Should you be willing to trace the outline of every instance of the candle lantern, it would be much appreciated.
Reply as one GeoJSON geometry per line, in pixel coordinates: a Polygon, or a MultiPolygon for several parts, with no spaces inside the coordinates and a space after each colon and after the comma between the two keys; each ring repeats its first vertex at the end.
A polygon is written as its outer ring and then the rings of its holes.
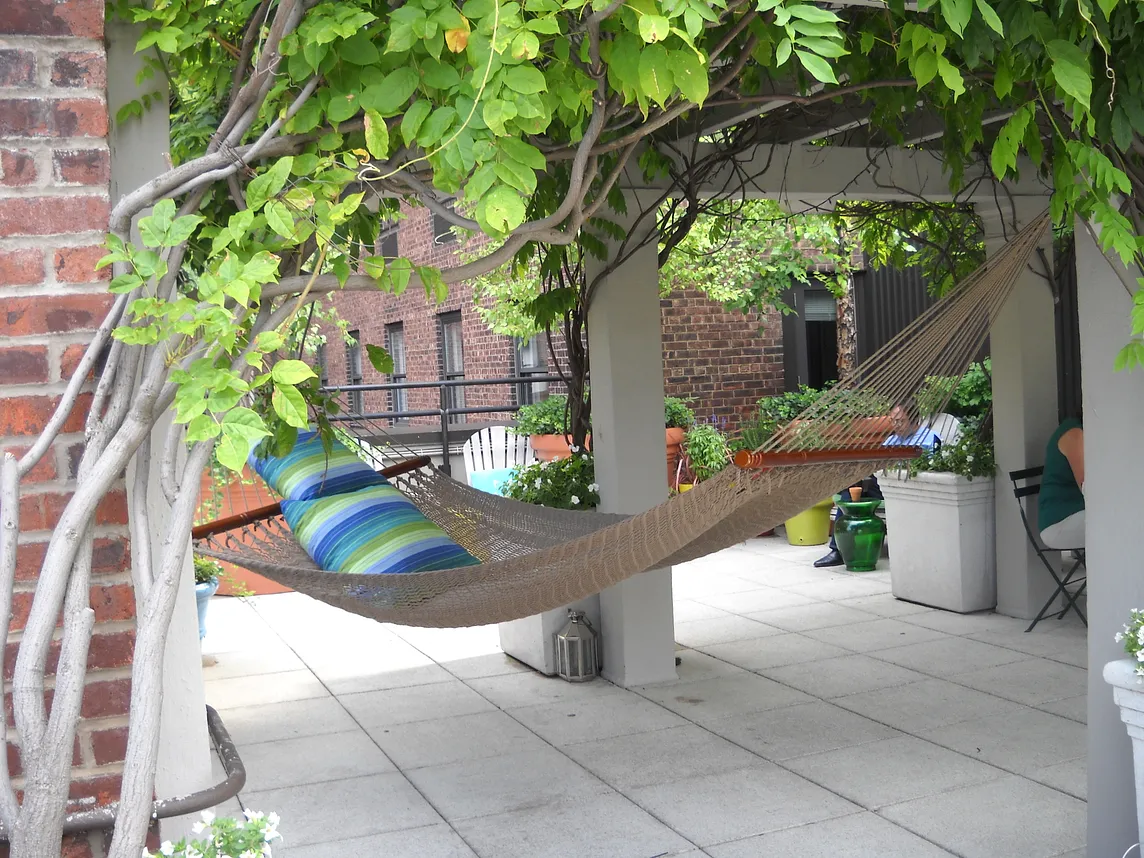
{"type": "Polygon", "coordinates": [[[584,613],[570,609],[568,622],[563,629],[554,635],[556,673],[569,682],[584,682],[595,678],[599,672],[599,638],[584,613]]]}

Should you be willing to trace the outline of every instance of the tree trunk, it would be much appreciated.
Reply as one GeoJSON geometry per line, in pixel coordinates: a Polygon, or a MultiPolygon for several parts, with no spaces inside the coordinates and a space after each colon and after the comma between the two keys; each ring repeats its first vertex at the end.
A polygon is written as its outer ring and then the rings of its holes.
{"type": "Polygon", "coordinates": [[[840,380],[845,380],[857,365],[857,342],[858,338],[853,278],[848,281],[844,294],[837,298],[837,369],[840,380]]]}

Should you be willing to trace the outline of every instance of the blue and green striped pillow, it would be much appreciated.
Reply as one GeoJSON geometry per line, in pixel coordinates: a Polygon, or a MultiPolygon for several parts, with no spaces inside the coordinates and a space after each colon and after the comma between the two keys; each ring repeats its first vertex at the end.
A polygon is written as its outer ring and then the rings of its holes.
{"type": "Polygon", "coordinates": [[[270,487],[282,497],[289,500],[306,500],[360,490],[367,487],[388,485],[388,481],[337,440],[333,440],[331,452],[327,452],[317,431],[299,432],[294,448],[284,456],[261,459],[252,454],[250,460],[254,469],[270,487]]]}
{"type": "Polygon", "coordinates": [[[299,543],[324,571],[358,574],[385,574],[430,571],[480,564],[478,560],[454,542],[394,487],[383,485],[361,489],[355,492],[306,500],[284,500],[281,505],[284,517],[299,543]]]}

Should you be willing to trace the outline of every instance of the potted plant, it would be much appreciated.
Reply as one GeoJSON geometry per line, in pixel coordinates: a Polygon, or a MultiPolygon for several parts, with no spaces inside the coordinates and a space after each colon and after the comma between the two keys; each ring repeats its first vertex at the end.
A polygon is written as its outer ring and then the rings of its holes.
{"type": "Polygon", "coordinates": [[[1144,781],[1144,611],[1134,608],[1130,613],[1130,620],[1116,636],[1116,641],[1122,644],[1128,658],[1111,661],[1104,666],[1103,675],[1105,682],[1112,686],[1114,701],[1119,708],[1133,746],[1139,842],[1144,842],[1144,796],[1141,792],[1141,785],[1144,781]]]}
{"type": "Polygon", "coordinates": [[[677,487],[680,491],[687,491],[694,483],[710,478],[723,469],[730,462],[731,450],[727,438],[716,426],[706,423],[693,425],[685,434],[683,441],[683,464],[691,482],[678,482],[677,487]]]}
{"type": "Polygon", "coordinates": [[[192,827],[193,837],[183,839],[177,842],[164,841],[156,854],[144,849],[142,858],[204,858],[208,856],[257,856],[261,858],[270,858],[272,851],[271,844],[282,837],[278,832],[279,816],[275,813],[266,814],[245,810],[243,820],[230,817],[218,817],[210,810],[202,812],[200,821],[194,823],[192,827]]]}
{"type": "Polygon", "coordinates": [[[885,501],[886,519],[892,547],[891,582],[894,597],[947,610],[966,613],[994,608],[996,602],[994,492],[994,461],[992,443],[977,436],[971,423],[958,441],[923,453],[903,471],[883,471],[878,478],[885,501]]]}
{"type": "Polygon", "coordinates": [[[222,571],[221,565],[215,560],[194,554],[193,559],[196,602],[200,640],[206,637],[206,617],[210,599],[217,592],[222,571]]]}
{"type": "Polygon", "coordinates": [[[929,420],[941,412],[961,419],[961,436],[923,453],[906,468],[879,474],[892,553],[891,573],[892,593],[898,598],[964,614],[996,607],[994,454],[991,431],[991,385],[989,362],[972,365],[962,377],[930,377],[916,398],[920,412],[929,420]]]}
{"type": "Polygon", "coordinates": [[[504,496],[520,501],[553,508],[580,510],[594,509],[599,503],[599,486],[595,483],[594,463],[590,452],[577,451],[568,457],[516,467],[502,489],[504,496]]]}
{"type": "Polygon", "coordinates": [[[694,423],[694,413],[689,404],[689,400],[676,397],[666,396],[664,400],[666,459],[669,485],[678,469],[682,444],[686,432],[694,423]]]}

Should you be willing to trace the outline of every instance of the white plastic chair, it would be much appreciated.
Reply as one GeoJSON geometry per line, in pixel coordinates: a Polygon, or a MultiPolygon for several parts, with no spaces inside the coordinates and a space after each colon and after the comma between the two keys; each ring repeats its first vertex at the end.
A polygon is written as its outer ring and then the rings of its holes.
{"type": "Polygon", "coordinates": [[[926,425],[940,438],[943,445],[949,445],[957,443],[962,434],[961,422],[953,415],[946,413],[938,413],[928,420],[926,425]]]}
{"type": "Polygon", "coordinates": [[[516,435],[503,426],[485,426],[469,437],[462,447],[462,453],[469,485],[489,493],[500,494],[499,489],[514,467],[535,462],[527,437],[516,435]]]}

